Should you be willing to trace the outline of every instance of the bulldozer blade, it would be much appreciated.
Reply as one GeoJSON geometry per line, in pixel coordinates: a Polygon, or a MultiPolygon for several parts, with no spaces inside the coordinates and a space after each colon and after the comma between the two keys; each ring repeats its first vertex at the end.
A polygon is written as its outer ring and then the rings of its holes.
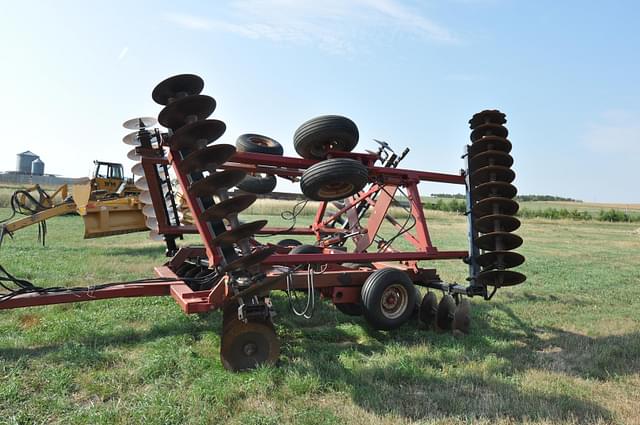
{"type": "Polygon", "coordinates": [[[130,233],[144,231],[148,230],[140,204],[132,198],[123,198],[114,200],[90,202],[80,211],[85,225],[85,239],[130,233]]]}

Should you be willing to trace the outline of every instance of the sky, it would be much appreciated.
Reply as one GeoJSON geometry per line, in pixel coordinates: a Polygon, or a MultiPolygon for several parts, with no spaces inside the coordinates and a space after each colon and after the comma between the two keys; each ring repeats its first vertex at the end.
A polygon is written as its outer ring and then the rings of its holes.
{"type": "MultiPolygon", "coordinates": [[[[125,156],[130,147],[122,143],[124,120],[139,116],[156,116],[162,107],[151,100],[151,91],[158,82],[177,73],[196,73],[205,80],[204,93],[216,98],[218,106],[212,117],[225,121],[228,130],[220,142],[233,143],[241,133],[260,133],[281,141],[287,155],[296,156],[291,142],[296,128],[307,119],[324,114],[340,114],[354,119],[361,133],[357,150],[376,148],[372,138],[385,140],[398,150],[412,149],[401,167],[457,174],[464,164],[460,157],[469,137],[468,119],[482,109],[499,109],[507,114],[517,186],[520,194],[549,194],[599,202],[640,203],[638,172],[640,155],[640,3],[634,1],[559,1],[471,0],[412,1],[390,0],[238,0],[207,2],[123,1],[0,1],[0,79],[3,83],[0,105],[1,145],[0,170],[15,170],[16,154],[30,149],[45,161],[46,172],[76,177],[89,175],[94,159],[124,163],[127,171],[132,164],[125,156]]],[[[460,192],[461,187],[431,183],[421,185],[421,193],[460,192]]],[[[281,180],[277,190],[294,191],[298,188],[281,180]]]]}

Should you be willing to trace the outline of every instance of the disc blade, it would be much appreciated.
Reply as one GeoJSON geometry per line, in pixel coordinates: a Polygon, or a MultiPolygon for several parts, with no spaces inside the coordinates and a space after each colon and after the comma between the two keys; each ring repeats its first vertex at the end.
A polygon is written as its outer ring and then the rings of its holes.
{"type": "Polygon", "coordinates": [[[471,316],[470,311],[470,303],[468,299],[462,298],[456,308],[454,314],[452,325],[452,329],[455,335],[456,332],[464,334],[468,334],[470,329],[471,316]]]}
{"type": "Polygon", "coordinates": [[[497,150],[490,150],[481,152],[469,159],[469,163],[470,169],[475,170],[486,166],[495,165],[507,167],[511,167],[513,164],[513,158],[507,153],[497,150]]]}
{"type": "Polygon", "coordinates": [[[227,217],[232,214],[236,214],[246,209],[256,201],[257,197],[251,194],[247,194],[245,195],[240,195],[227,199],[208,208],[201,215],[201,220],[206,221],[219,220],[227,217]]]}
{"type": "Polygon", "coordinates": [[[236,148],[234,146],[226,144],[219,144],[205,147],[190,154],[180,162],[179,167],[182,172],[187,174],[189,173],[205,171],[214,172],[232,156],[236,152],[236,148]]]}
{"type": "Polygon", "coordinates": [[[481,235],[475,239],[475,243],[480,249],[490,251],[501,251],[512,250],[521,246],[523,242],[522,238],[516,234],[505,232],[495,232],[481,235]]]}
{"type": "Polygon", "coordinates": [[[152,240],[157,241],[161,241],[164,239],[163,236],[155,231],[154,232],[153,230],[149,232],[149,238],[152,240]]]}
{"type": "Polygon", "coordinates": [[[500,137],[492,136],[487,136],[469,146],[468,152],[471,158],[472,158],[482,152],[492,150],[496,150],[508,153],[512,150],[512,144],[508,139],[500,137]]]}
{"type": "Polygon", "coordinates": [[[474,217],[478,218],[490,215],[500,214],[503,215],[513,215],[518,211],[519,207],[518,203],[515,201],[507,198],[495,197],[489,197],[491,198],[486,198],[479,201],[472,207],[472,212],[474,217]]]}
{"type": "Polygon", "coordinates": [[[249,267],[260,263],[270,256],[275,253],[276,247],[269,247],[267,248],[261,249],[254,252],[249,255],[243,256],[236,260],[226,265],[222,270],[225,273],[231,271],[245,269],[249,267]]]}
{"type": "Polygon", "coordinates": [[[226,369],[233,371],[239,371],[253,369],[261,365],[271,365],[275,364],[279,356],[280,350],[280,344],[273,328],[264,322],[252,322],[244,323],[236,318],[231,324],[223,323],[223,329],[225,329],[222,336],[220,347],[221,362],[226,369]]]}
{"type": "Polygon", "coordinates": [[[149,229],[157,232],[159,230],[158,223],[158,222],[155,218],[147,217],[145,220],[145,224],[149,229]]]}
{"type": "Polygon", "coordinates": [[[237,170],[224,170],[226,171],[217,172],[193,183],[188,190],[191,195],[197,197],[209,197],[217,194],[218,191],[230,188],[238,184],[246,175],[245,171],[237,170]]]}
{"type": "Polygon", "coordinates": [[[476,259],[476,263],[486,270],[497,269],[506,269],[516,267],[524,263],[525,259],[521,254],[510,251],[492,251],[479,255],[476,259]]]}
{"type": "Polygon", "coordinates": [[[267,224],[267,220],[260,220],[243,224],[242,224],[235,228],[227,231],[217,236],[211,241],[211,245],[215,246],[223,244],[232,244],[249,237],[253,235],[267,224]]]}
{"type": "Polygon", "coordinates": [[[451,295],[447,294],[441,300],[438,306],[438,309],[436,317],[436,324],[438,329],[443,330],[450,330],[454,316],[455,308],[456,308],[455,301],[451,295]]]}
{"type": "Polygon", "coordinates": [[[178,99],[166,106],[159,114],[158,120],[162,126],[175,130],[187,124],[193,120],[204,120],[212,114],[216,106],[216,102],[212,97],[204,95],[194,95],[178,99]]]}
{"type": "Polygon", "coordinates": [[[476,126],[471,133],[470,138],[472,142],[476,142],[484,137],[489,136],[495,136],[505,138],[508,136],[508,129],[500,124],[487,123],[476,126]]]}
{"type": "Polygon", "coordinates": [[[139,200],[141,203],[148,204],[152,204],[152,200],[151,195],[149,191],[142,191],[139,196],[139,200]]]}
{"type": "Polygon", "coordinates": [[[149,189],[148,183],[145,176],[144,176],[135,180],[134,184],[136,188],[137,188],[143,191],[148,191],[149,189]]]}
{"type": "Polygon", "coordinates": [[[480,184],[473,188],[471,192],[472,198],[475,200],[479,200],[490,197],[499,197],[511,199],[515,197],[517,193],[516,187],[509,183],[495,181],[497,182],[489,182],[480,184]]]}
{"type": "Polygon", "coordinates": [[[179,151],[185,149],[192,151],[202,148],[220,138],[226,130],[226,124],[220,120],[210,119],[189,123],[178,129],[168,141],[168,144],[172,150],[179,151]]]}
{"type": "Polygon", "coordinates": [[[155,208],[154,208],[152,204],[148,204],[144,206],[142,210],[143,215],[146,217],[156,218],[155,208]]]}
{"type": "Polygon", "coordinates": [[[144,170],[141,162],[139,162],[135,164],[134,165],[131,169],[132,174],[140,176],[144,176],[144,170]]]}
{"type": "Polygon", "coordinates": [[[503,182],[510,183],[515,179],[515,175],[514,171],[509,168],[495,165],[491,165],[489,166],[483,167],[477,170],[471,174],[471,185],[476,186],[487,182],[494,181],[499,181],[503,182]]]}
{"type": "Polygon", "coordinates": [[[491,123],[501,125],[507,123],[506,115],[498,110],[484,110],[480,112],[475,114],[469,121],[470,127],[472,130],[482,124],[491,123]]]}
{"type": "Polygon", "coordinates": [[[204,86],[204,81],[199,76],[192,74],[180,74],[168,78],[159,83],[154,89],[152,93],[152,97],[155,102],[161,105],[166,105],[176,98],[200,94],[204,86]]]}
{"type": "Polygon", "coordinates": [[[123,137],[123,142],[128,145],[135,146],[140,146],[140,143],[137,138],[138,133],[139,132],[135,131],[131,133],[130,133],[123,137]]]}
{"type": "Polygon", "coordinates": [[[157,120],[152,117],[138,117],[140,118],[135,118],[128,120],[123,123],[123,128],[134,130],[138,130],[151,127],[157,124],[157,120]]]}
{"type": "Polygon", "coordinates": [[[140,161],[141,157],[136,151],[136,148],[132,148],[127,154],[127,158],[133,161],[140,161]]]}
{"type": "Polygon", "coordinates": [[[507,270],[491,270],[487,271],[484,271],[478,274],[475,280],[482,285],[500,287],[516,285],[522,283],[526,280],[526,276],[523,274],[518,272],[507,270]]]}
{"type": "Polygon", "coordinates": [[[419,316],[421,321],[428,327],[432,326],[436,323],[438,308],[438,303],[437,298],[434,292],[430,291],[423,297],[419,310],[419,316]]]}
{"type": "Polygon", "coordinates": [[[489,233],[497,231],[513,232],[520,227],[520,221],[513,216],[501,214],[489,214],[475,220],[474,225],[476,230],[482,233],[489,233]]]}

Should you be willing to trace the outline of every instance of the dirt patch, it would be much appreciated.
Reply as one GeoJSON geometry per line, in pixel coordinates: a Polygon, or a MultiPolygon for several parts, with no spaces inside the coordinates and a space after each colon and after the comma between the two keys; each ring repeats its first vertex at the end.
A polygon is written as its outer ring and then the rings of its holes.
{"type": "Polygon", "coordinates": [[[20,317],[20,324],[23,329],[30,329],[39,325],[40,323],[40,316],[33,314],[25,314],[20,317]]]}

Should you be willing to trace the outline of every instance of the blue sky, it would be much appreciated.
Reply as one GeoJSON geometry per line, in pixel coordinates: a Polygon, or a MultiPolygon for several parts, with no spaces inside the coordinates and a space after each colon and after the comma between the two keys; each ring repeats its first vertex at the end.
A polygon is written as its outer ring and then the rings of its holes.
{"type": "MultiPolygon", "coordinates": [[[[231,143],[242,133],[257,132],[276,138],[293,155],[292,136],[299,123],[317,115],[332,113],[349,116],[359,125],[361,140],[358,149],[373,148],[373,138],[386,140],[400,150],[407,146],[413,150],[403,166],[432,171],[457,172],[463,166],[460,155],[469,133],[467,121],[473,113],[486,108],[499,108],[507,114],[520,193],[538,193],[568,196],[589,201],[640,202],[637,173],[640,155],[640,8],[639,2],[467,0],[419,1],[381,0],[322,1],[266,0],[237,0],[226,2],[70,2],[3,2],[0,18],[0,78],[3,83],[0,112],[3,135],[0,170],[14,170],[16,153],[29,149],[43,157],[47,172],[75,176],[87,175],[95,158],[127,163],[122,121],[140,115],[156,116],[160,109],[149,96],[156,83],[174,73],[197,73],[205,79],[205,92],[219,101],[214,117],[224,120],[229,128],[222,140],[231,143]]],[[[421,188],[423,194],[458,190],[452,186],[430,184],[421,188]]],[[[294,189],[282,182],[279,189],[294,189]]]]}

